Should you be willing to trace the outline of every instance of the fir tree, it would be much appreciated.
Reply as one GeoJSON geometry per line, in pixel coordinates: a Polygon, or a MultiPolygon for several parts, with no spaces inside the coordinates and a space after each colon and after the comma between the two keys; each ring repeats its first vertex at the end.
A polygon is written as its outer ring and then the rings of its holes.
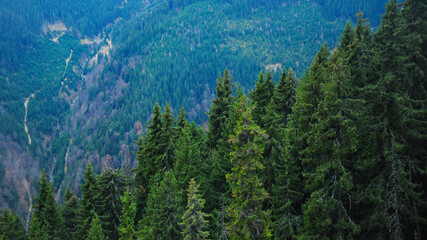
{"type": "Polygon", "coordinates": [[[134,200],[134,196],[132,192],[129,191],[128,187],[123,197],[121,197],[122,205],[122,214],[120,217],[120,225],[119,230],[120,236],[119,240],[132,240],[134,239],[136,235],[136,231],[134,225],[135,218],[136,214],[136,204],[134,200]]]}
{"type": "Polygon", "coordinates": [[[198,193],[198,189],[199,185],[197,185],[193,178],[189,181],[188,194],[188,198],[187,209],[182,218],[182,223],[181,223],[183,230],[182,234],[184,240],[208,239],[209,233],[206,229],[208,225],[208,221],[206,220],[207,216],[206,214],[202,212],[203,207],[205,202],[198,193]]]}
{"type": "Polygon", "coordinates": [[[229,226],[229,234],[232,239],[269,239],[271,236],[269,213],[262,209],[263,202],[269,196],[263,187],[261,182],[257,175],[260,170],[264,167],[260,161],[262,157],[263,148],[260,142],[266,137],[265,133],[252,121],[251,112],[248,108],[248,99],[244,96],[239,100],[238,109],[240,116],[234,135],[231,140],[235,150],[231,153],[232,171],[227,177],[227,181],[231,186],[233,198],[227,210],[231,219],[229,226]]]}

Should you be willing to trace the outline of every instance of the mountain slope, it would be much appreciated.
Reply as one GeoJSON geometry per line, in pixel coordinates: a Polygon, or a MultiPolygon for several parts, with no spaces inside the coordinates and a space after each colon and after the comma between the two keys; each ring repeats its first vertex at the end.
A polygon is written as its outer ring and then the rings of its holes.
{"type": "MultiPolygon", "coordinates": [[[[126,159],[132,160],[133,144],[139,134],[145,131],[144,125],[151,114],[151,108],[157,100],[163,107],[167,101],[176,112],[183,105],[190,119],[203,124],[212,98],[217,74],[227,67],[245,91],[249,91],[259,71],[273,70],[276,75],[284,68],[292,67],[301,76],[309,65],[320,45],[326,42],[331,46],[335,45],[346,21],[353,18],[359,7],[377,24],[385,2],[378,0],[368,5],[362,1],[325,1],[225,1],[204,0],[200,1],[169,0],[165,1],[144,1],[139,5],[134,1],[123,2],[124,6],[117,4],[100,19],[105,19],[95,26],[85,25],[92,18],[97,18],[95,12],[101,11],[104,7],[94,10],[95,6],[76,2],[82,9],[70,17],[65,17],[65,10],[74,6],[65,3],[53,6],[40,3],[42,7],[50,6],[48,13],[40,18],[38,29],[45,25],[45,32],[32,29],[28,42],[20,42],[14,53],[21,64],[6,60],[9,52],[2,52],[3,71],[0,77],[0,188],[0,208],[7,207],[17,209],[22,218],[27,215],[35,185],[34,179],[44,167],[55,182],[56,191],[58,199],[68,184],[77,191],[85,163],[91,160],[98,172],[103,165],[117,167],[126,159]],[[29,127],[27,134],[24,123],[29,127]],[[28,100],[27,111],[24,104],[28,100]]],[[[23,19],[20,31],[27,32],[28,21],[23,19]]],[[[11,33],[14,29],[10,25],[4,25],[5,31],[11,33]]],[[[13,13],[19,17],[23,12],[17,10],[13,13]]],[[[8,36],[2,34],[2,40],[8,36]]]]}

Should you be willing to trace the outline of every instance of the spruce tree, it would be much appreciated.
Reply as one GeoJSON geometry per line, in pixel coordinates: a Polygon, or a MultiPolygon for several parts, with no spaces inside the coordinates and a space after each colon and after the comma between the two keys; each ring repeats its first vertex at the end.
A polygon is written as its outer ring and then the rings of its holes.
{"type": "Polygon", "coordinates": [[[407,106],[410,101],[409,93],[412,85],[410,71],[408,67],[409,59],[399,27],[404,24],[400,8],[395,0],[391,0],[386,7],[386,13],[383,17],[380,28],[375,35],[376,68],[378,69],[378,81],[372,88],[370,102],[374,111],[376,121],[375,130],[378,136],[376,143],[378,147],[375,165],[383,169],[379,174],[382,186],[378,188],[385,190],[381,194],[381,198],[386,207],[384,213],[387,227],[383,230],[385,238],[398,239],[413,236],[413,232],[408,232],[406,226],[416,225],[418,219],[415,202],[419,202],[421,195],[417,189],[417,185],[412,176],[417,174],[414,167],[419,159],[410,157],[405,151],[409,141],[405,124],[405,120],[410,113],[412,108],[407,106]]]}
{"type": "Polygon", "coordinates": [[[39,193],[35,200],[33,219],[34,217],[33,225],[31,229],[31,238],[38,238],[44,235],[48,237],[48,239],[63,239],[63,221],[60,214],[58,205],[54,197],[53,188],[53,184],[48,182],[48,181],[45,173],[43,169],[40,180],[37,181],[39,185],[39,193]]]}
{"type": "Polygon", "coordinates": [[[7,210],[0,210],[0,239],[7,240],[27,240],[28,238],[24,227],[18,215],[14,212],[10,212],[7,210]]]}
{"type": "Polygon", "coordinates": [[[187,125],[189,125],[188,121],[186,119],[186,115],[185,111],[183,107],[181,107],[180,112],[178,116],[178,120],[177,124],[178,132],[182,132],[187,125]]]}
{"type": "Polygon", "coordinates": [[[99,205],[97,194],[97,188],[98,182],[94,173],[92,166],[90,162],[87,163],[83,178],[84,183],[82,185],[81,183],[82,198],[80,202],[80,208],[78,212],[78,220],[79,224],[78,228],[78,232],[75,239],[86,239],[88,232],[87,232],[91,225],[91,223],[95,213],[95,207],[99,205]]]}
{"type": "Polygon", "coordinates": [[[164,172],[170,169],[172,169],[175,162],[175,157],[174,152],[176,148],[176,142],[177,130],[175,126],[175,118],[172,113],[170,106],[166,103],[165,111],[162,115],[162,126],[160,134],[160,142],[158,147],[160,155],[156,160],[156,164],[157,172],[164,172]]]}
{"type": "Polygon", "coordinates": [[[69,187],[67,187],[64,196],[63,204],[60,209],[62,217],[64,221],[64,229],[65,231],[68,235],[68,239],[75,239],[75,237],[78,231],[78,215],[80,204],[79,200],[75,194],[71,191],[69,187]]]}
{"type": "Polygon", "coordinates": [[[137,221],[141,218],[143,214],[148,194],[152,185],[152,177],[156,174],[158,169],[156,164],[161,153],[159,148],[161,141],[162,122],[161,117],[161,112],[160,107],[156,101],[153,111],[153,116],[150,120],[146,135],[144,140],[142,140],[142,136],[139,137],[137,143],[138,149],[135,153],[138,164],[135,175],[136,196],[137,212],[137,221]]]}
{"type": "Polygon", "coordinates": [[[91,221],[90,227],[88,230],[88,234],[86,240],[103,240],[107,239],[104,235],[102,227],[100,218],[99,217],[95,212],[91,221]]]}
{"type": "Polygon", "coordinates": [[[232,239],[269,239],[271,236],[269,212],[262,210],[263,201],[269,196],[263,187],[261,181],[258,176],[259,173],[264,167],[260,161],[262,157],[263,147],[261,142],[266,138],[265,132],[261,130],[259,126],[255,125],[252,119],[251,111],[248,107],[248,99],[244,96],[239,99],[238,110],[240,117],[235,131],[235,135],[230,139],[234,147],[234,152],[231,153],[232,172],[227,175],[227,181],[231,187],[233,197],[227,211],[231,219],[229,226],[229,234],[232,239]]]}
{"type": "Polygon", "coordinates": [[[261,127],[263,128],[265,124],[264,118],[266,113],[267,106],[269,105],[274,93],[275,89],[275,84],[273,81],[272,73],[268,72],[265,81],[264,76],[262,72],[261,72],[255,87],[254,91],[250,93],[250,95],[253,105],[254,105],[253,116],[254,121],[261,127]]]}
{"type": "Polygon", "coordinates": [[[346,85],[349,78],[349,68],[344,64],[345,60],[336,54],[331,57],[329,69],[331,73],[328,80],[321,85],[320,97],[317,111],[312,116],[313,122],[310,135],[307,139],[306,158],[303,163],[306,190],[310,195],[303,205],[304,226],[299,237],[308,239],[313,238],[353,239],[360,230],[349,214],[351,207],[351,194],[353,187],[352,175],[349,169],[353,160],[352,156],[357,148],[356,127],[350,116],[352,113],[348,111],[346,85]]]}
{"type": "MultiPolygon", "coordinates": [[[[173,169],[165,172],[162,180],[150,189],[151,191],[148,197],[146,211],[142,221],[140,223],[140,227],[139,238],[146,239],[181,239],[181,228],[179,224],[184,211],[182,204],[181,194],[181,190],[174,175],[173,169]]],[[[160,173],[155,177],[160,178],[160,173]]]]}
{"type": "Polygon", "coordinates": [[[119,230],[120,236],[119,240],[133,240],[136,236],[136,230],[134,224],[136,213],[136,205],[133,193],[129,191],[128,187],[123,197],[121,197],[122,205],[122,214],[120,217],[120,225],[119,230]]]}
{"type": "Polygon", "coordinates": [[[206,219],[208,216],[204,213],[202,211],[205,202],[201,196],[198,192],[199,185],[197,185],[193,178],[189,182],[188,192],[188,196],[187,209],[183,216],[182,215],[182,220],[181,225],[183,230],[182,233],[184,240],[189,240],[208,239],[209,235],[209,231],[206,231],[208,225],[208,221],[206,219]]]}
{"type": "Polygon", "coordinates": [[[219,140],[222,139],[228,140],[228,126],[230,114],[232,110],[233,103],[232,90],[233,85],[232,82],[231,77],[227,69],[224,70],[224,76],[219,75],[217,79],[216,94],[216,98],[212,101],[212,105],[209,113],[208,130],[208,141],[207,143],[210,149],[215,149],[219,140]]]}
{"type": "MultiPolygon", "coordinates": [[[[276,222],[280,219],[282,229],[287,229],[287,236],[282,236],[285,238],[296,238],[303,223],[302,210],[302,206],[308,193],[304,190],[305,184],[304,172],[312,170],[314,166],[302,166],[308,157],[306,151],[307,145],[307,141],[311,133],[312,124],[315,122],[314,115],[317,111],[319,102],[321,98],[321,86],[326,80],[327,67],[328,65],[329,51],[326,45],[323,45],[317,54],[308,74],[304,76],[296,92],[296,101],[292,109],[293,114],[290,116],[286,130],[285,138],[285,151],[283,154],[284,159],[280,163],[285,164],[279,167],[286,170],[279,174],[283,176],[280,181],[285,184],[279,188],[284,188],[285,209],[281,209],[283,216],[279,218],[275,217],[276,222]]],[[[276,209],[280,206],[276,205],[276,209]]]]}
{"type": "Polygon", "coordinates": [[[286,74],[286,70],[284,69],[279,80],[276,90],[273,96],[273,104],[272,106],[279,119],[278,120],[281,124],[283,128],[287,126],[287,121],[288,117],[292,112],[292,108],[295,102],[295,94],[296,90],[297,80],[295,76],[295,71],[294,73],[291,67],[288,71],[288,74],[286,74]]]}
{"type": "Polygon", "coordinates": [[[103,225],[104,232],[106,237],[110,239],[118,239],[119,237],[120,216],[122,211],[122,203],[121,199],[126,189],[129,185],[129,181],[128,176],[122,174],[120,170],[110,169],[104,169],[99,176],[98,185],[98,193],[99,205],[95,208],[103,225]]]}

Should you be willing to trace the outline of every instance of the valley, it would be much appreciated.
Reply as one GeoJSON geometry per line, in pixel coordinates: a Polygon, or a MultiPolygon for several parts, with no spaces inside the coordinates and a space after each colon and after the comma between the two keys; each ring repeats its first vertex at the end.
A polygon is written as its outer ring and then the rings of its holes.
{"type": "MultiPolygon", "coordinates": [[[[24,221],[29,221],[35,191],[36,179],[44,168],[53,181],[57,200],[61,202],[67,185],[80,196],[79,188],[85,164],[90,161],[98,174],[104,165],[114,168],[120,167],[127,154],[131,156],[130,164],[135,168],[137,164],[132,154],[138,135],[147,131],[146,125],[152,114],[152,106],[157,102],[163,106],[168,102],[176,114],[182,106],[188,113],[188,119],[206,127],[211,102],[215,97],[216,78],[223,69],[229,69],[236,84],[240,84],[244,93],[250,92],[260,71],[271,71],[276,79],[284,69],[293,68],[299,78],[303,77],[317,51],[325,41],[332,50],[336,46],[345,23],[350,20],[355,24],[355,14],[360,6],[373,14],[368,16],[377,25],[384,8],[374,9],[378,1],[368,7],[363,1],[352,9],[352,16],[336,11],[331,15],[325,6],[315,1],[271,1],[267,4],[263,1],[256,2],[220,1],[138,1],[128,0],[116,5],[113,0],[98,7],[92,0],[87,9],[72,10],[69,15],[59,13],[67,10],[68,2],[62,4],[57,15],[49,12],[49,19],[37,20],[37,29],[31,29],[31,40],[23,40],[16,57],[18,64],[11,57],[9,65],[2,65],[0,113],[0,134],[5,135],[2,147],[15,146],[21,162],[29,162],[24,169],[14,165],[14,174],[5,174],[0,183],[0,208],[15,209],[24,221]],[[93,13],[94,23],[80,12],[93,13]],[[25,178],[26,184],[20,184],[19,177],[25,178]]],[[[0,148],[1,168],[12,168],[13,156],[0,148]]]]}

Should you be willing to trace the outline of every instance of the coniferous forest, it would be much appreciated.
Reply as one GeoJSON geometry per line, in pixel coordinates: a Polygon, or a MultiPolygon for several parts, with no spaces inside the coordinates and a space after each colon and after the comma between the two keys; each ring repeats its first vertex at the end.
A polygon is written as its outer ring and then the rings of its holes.
{"type": "Polygon", "coordinates": [[[141,239],[381,239],[427,239],[427,196],[425,191],[427,164],[427,71],[426,21],[427,5],[424,1],[409,0],[399,3],[395,0],[390,0],[378,28],[374,31],[361,12],[357,14],[357,24],[346,23],[337,47],[331,48],[325,44],[320,48],[306,73],[299,79],[291,68],[283,71],[277,80],[272,72],[260,72],[252,91],[248,94],[233,82],[233,77],[227,69],[217,76],[216,95],[210,106],[207,129],[187,120],[184,108],[175,116],[170,106],[155,103],[145,135],[135,139],[134,155],[138,163],[136,169],[126,160],[119,169],[104,167],[100,173],[95,172],[91,162],[87,163],[80,188],[81,198],[67,188],[60,206],[55,199],[53,183],[48,181],[47,173],[43,172],[38,181],[38,196],[34,199],[33,212],[27,232],[17,215],[4,209],[0,213],[0,239],[118,239],[122,240],[141,239]]]}

